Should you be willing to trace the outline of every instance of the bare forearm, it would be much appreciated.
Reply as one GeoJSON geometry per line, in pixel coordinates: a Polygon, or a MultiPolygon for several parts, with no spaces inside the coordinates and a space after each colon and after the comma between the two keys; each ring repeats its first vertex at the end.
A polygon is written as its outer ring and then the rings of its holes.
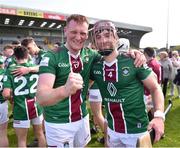
{"type": "Polygon", "coordinates": [[[164,97],[161,89],[160,86],[150,95],[152,95],[153,103],[155,108],[155,112],[157,110],[159,110],[163,112],[164,112],[164,97]]]}
{"type": "Polygon", "coordinates": [[[82,89],[83,85],[83,80],[80,74],[72,73],[70,73],[67,80],[65,84],[56,88],[53,88],[54,84],[55,78],[54,74],[50,74],[46,73],[44,74],[40,74],[37,87],[37,92],[36,97],[37,95],[37,101],[38,101],[40,105],[44,106],[48,106],[53,105],[66,98],[71,95],[75,94],[77,91],[78,90],[82,89]]]}
{"type": "Polygon", "coordinates": [[[105,120],[103,115],[102,112],[102,103],[100,102],[91,102],[90,100],[90,105],[93,116],[97,123],[100,127],[103,132],[104,130],[104,120],[105,120]]]}
{"type": "Polygon", "coordinates": [[[33,67],[29,67],[29,72],[39,72],[39,66],[35,66],[33,67]]]}
{"type": "Polygon", "coordinates": [[[105,129],[104,124],[105,120],[103,115],[101,115],[97,117],[97,120],[98,124],[103,132],[104,132],[105,129]]]}

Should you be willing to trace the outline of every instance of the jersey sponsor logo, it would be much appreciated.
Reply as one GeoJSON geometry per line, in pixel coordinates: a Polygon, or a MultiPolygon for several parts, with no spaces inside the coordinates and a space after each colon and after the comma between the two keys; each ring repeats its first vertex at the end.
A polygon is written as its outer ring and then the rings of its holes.
{"type": "Polygon", "coordinates": [[[114,99],[110,98],[105,98],[103,99],[107,102],[120,103],[121,103],[125,102],[125,98],[118,98],[114,99]]]}
{"type": "Polygon", "coordinates": [[[40,63],[40,66],[48,66],[49,61],[49,57],[43,57],[40,63]]]}
{"type": "Polygon", "coordinates": [[[94,74],[100,75],[101,73],[101,71],[93,71],[94,74]]]}
{"type": "Polygon", "coordinates": [[[72,64],[76,70],[78,68],[80,64],[79,61],[73,61],[72,64]]]}
{"type": "Polygon", "coordinates": [[[123,66],[122,71],[123,76],[128,76],[130,72],[129,67],[124,67],[123,66]]]}
{"type": "Polygon", "coordinates": [[[68,67],[70,65],[66,63],[58,63],[58,67],[61,67],[59,68],[64,67],[68,67]]]}
{"type": "Polygon", "coordinates": [[[137,128],[142,128],[142,124],[141,123],[137,123],[137,128]]]}
{"type": "Polygon", "coordinates": [[[114,97],[116,95],[117,91],[117,90],[113,83],[108,83],[107,88],[108,91],[111,96],[114,97]]]}

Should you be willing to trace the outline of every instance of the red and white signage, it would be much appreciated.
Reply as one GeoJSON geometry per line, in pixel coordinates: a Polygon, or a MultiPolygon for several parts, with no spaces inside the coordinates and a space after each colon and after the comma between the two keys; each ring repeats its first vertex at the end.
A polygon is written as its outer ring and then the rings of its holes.
{"type": "Polygon", "coordinates": [[[7,14],[12,15],[16,15],[16,9],[8,8],[0,8],[0,14],[7,14]]]}
{"type": "Polygon", "coordinates": [[[61,20],[65,20],[66,18],[66,16],[57,14],[45,13],[44,14],[44,18],[48,19],[61,20]]]}

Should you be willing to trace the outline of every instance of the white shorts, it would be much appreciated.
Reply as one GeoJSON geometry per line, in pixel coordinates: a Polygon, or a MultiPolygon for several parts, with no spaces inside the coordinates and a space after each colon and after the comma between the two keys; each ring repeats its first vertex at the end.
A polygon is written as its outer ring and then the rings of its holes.
{"type": "Polygon", "coordinates": [[[8,114],[8,101],[4,101],[6,102],[0,103],[0,124],[6,123],[9,119],[8,114]]]}
{"type": "Polygon", "coordinates": [[[100,89],[89,89],[89,101],[92,102],[102,102],[102,99],[101,94],[99,90],[100,89]]]}
{"type": "Polygon", "coordinates": [[[49,147],[85,147],[91,139],[89,121],[89,115],[87,115],[87,116],[80,120],[75,122],[58,124],[59,123],[50,123],[45,121],[45,130],[47,143],[49,147]]]}
{"type": "Polygon", "coordinates": [[[43,114],[41,114],[41,115],[33,119],[29,120],[14,120],[13,125],[14,128],[30,128],[30,123],[32,123],[32,125],[38,125],[42,124],[44,117],[43,119],[43,114]]]}
{"type": "Polygon", "coordinates": [[[140,133],[136,134],[129,134],[119,133],[112,130],[108,127],[107,132],[108,136],[107,141],[107,145],[110,147],[136,147],[137,142],[138,138],[142,136],[143,135],[147,134],[147,132],[140,133]]]}

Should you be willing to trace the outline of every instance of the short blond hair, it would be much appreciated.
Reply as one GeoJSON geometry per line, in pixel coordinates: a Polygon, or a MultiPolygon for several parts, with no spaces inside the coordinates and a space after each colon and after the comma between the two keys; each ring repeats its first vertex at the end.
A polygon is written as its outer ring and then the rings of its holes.
{"type": "Polygon", "coordinates": [[[159,56],[162,55],[166,58],[167,56],[168,58],[168,53],[165,51],[163,51],[159,53],[159,56]]]}
{"type": "Polygon", "coordinates": [[[176,51],[172,51],[172,55],[174,55],[179,56],[179,55],[178,51],[174,50],[176,51]]]}

